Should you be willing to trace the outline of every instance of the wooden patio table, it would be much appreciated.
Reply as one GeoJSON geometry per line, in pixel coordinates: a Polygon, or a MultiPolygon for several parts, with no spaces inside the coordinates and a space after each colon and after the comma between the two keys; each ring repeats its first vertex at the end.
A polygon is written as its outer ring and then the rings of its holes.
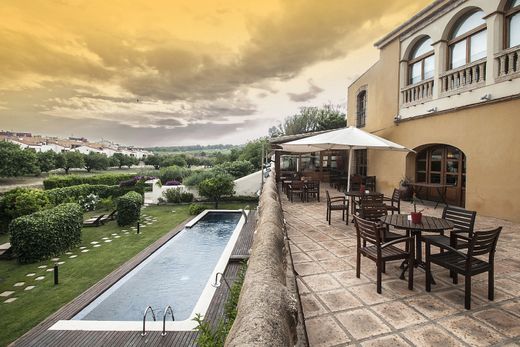
{"type": "MultiPolygon", "coordinates": [[[[422,260],[422,249],[421,236],[422,232],[433,232],[442,233],[444,230],[451,229],[455,226],[451,221],[440,218],[422,215],[421,223],[418,224],[412,223],[411,218],[409,214],[395,214],[381,217],[380,221],[385,224],[393,226],[398,229],[410,230],[411,234],[415,239],[416,248],[415,253],[416,257],[415,262],[415,267],[419,267],[425,270],[425,264],[422,260]]],[[[400,278],[403,279],[407,266],[403,263],[403,270],[400,278]]],[[[435,284],[435,282],[432,277],[432,283],[435,284]]]]}
{"type": "Polygon", "coordinates": [[[414,192],[418,193],[423,191],[423,189],[432,188],[436,189],[438,194],[440,198],[440,201],[436,201],[436,204],[434,208],[435,210],[440,202],[441,202],[447,205],[446,200],[446,191],[448,187],[452,187],[452,185],[441,184],[433,183],[425,183],[418,182],[420,183],[407,183],[414,188],[414,192]]]}

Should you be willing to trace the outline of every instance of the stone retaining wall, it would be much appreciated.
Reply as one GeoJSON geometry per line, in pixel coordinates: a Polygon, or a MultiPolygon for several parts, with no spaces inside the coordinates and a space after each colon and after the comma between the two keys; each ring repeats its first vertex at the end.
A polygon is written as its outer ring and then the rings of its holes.
{"type": "Polygon", "coordinates": [[[274,177],[273,171],[265,183],[260,197],[258,219],[250,258],[238,305],[238,314],[226,340],[225,346],[294,346],[296,342],[297,308],[297,300],[288,288],[287,270],[285,234],[283,213],[274,177]]]}

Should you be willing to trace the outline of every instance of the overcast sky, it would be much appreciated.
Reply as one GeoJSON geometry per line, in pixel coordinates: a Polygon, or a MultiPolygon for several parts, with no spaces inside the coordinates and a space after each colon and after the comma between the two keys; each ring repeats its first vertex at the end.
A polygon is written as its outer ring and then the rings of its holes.
{"type": "Polygon", "coordinates": [[[238,144],[267,134],[267,129],[303,106],[317,106],[330,102],[345,108],[347,86],[377,60],[379,54],[372,43],[428,4],[430,0],[239,0],[233,1],[185,0],[109,0],[1,0],[0,8],[0,129],[22,131],[61,136],[85,136],[91,140],[110,139],[124,144],[145,146],[229,143],[238,144]]]}

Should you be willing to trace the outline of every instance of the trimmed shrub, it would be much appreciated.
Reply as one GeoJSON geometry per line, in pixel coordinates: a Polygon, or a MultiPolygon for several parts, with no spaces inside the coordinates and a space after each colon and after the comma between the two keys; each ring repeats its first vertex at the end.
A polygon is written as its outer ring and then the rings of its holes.
{"type": "Polygon", "coordinates": [[[2,200],[2,214],[5,214],[9,219],[13,219],[36,212],[43,209],[52,207],[51,203],[44,191],[36,189],[22,188],[17,188],[5,193],[2,200]]]}
{"type": "Polygon", "coordinates": [[[55,175],[48,178],[43,181],[44,187],[46,190],[49,189],[67,187],[85,184],[98,185],[118,185],[122,181],[129,180],[133,178],[136,174],[111,174],[107,173],[107,174],[94,175],[90,176],[82,175],[69,175],[63,176],[59,175],[55,175]]]}
{"type": "Polygon", "coordinates": [[[67,202],[79,202],[81,198],[93,194],[97,195],[98,197],[102,199],[110,197],[115,198],[124,195],[129,192],[134,191],[144,195],[144,186],[140,185],[136,185],[131,187],[121,187],[117,185],[110,186],[106,185],[94,185],[84,184],[75,186],[53,189],[45,191],[50,201],[54,205],[56,205],[67,202]]]}
{"type": "Polygon", "coordinates": [[[143,203],[143,196],[136,192],[128,192],[128,193],[120,197],[117,202],[117,222],[119,226],[126,226],[135,223],[139,220],[140,216],[140,210],[143,203]]]}
{"type": "Polygon", "coordinates": [[[166,200],[169,203],[180,203],[181,201],[181,194],[180,189],[172,188],[164,191],[162,195],[166,200]]]}
{"type": "Polygon", "coordinates": [[[189,207],[189,214],[192,215],[197,215],[203,212],[206,208],[204,205],[198,204],[191,204],[189,207]]]}
{"type": "Polygon", "coordinates": [[[165,167],[160,169],[159,176],[160,179],[162,183],[163,184],[167,183],[166,182],[175,180],[181,182],[186,177],[190,175],[190,170],[188,169],[177,166],[173,165],[175,166],[171,166],[165,167]]]}
{"type": "Polygon", "coordinates": [[[78,204],[63,204],[54,208],[45,210],[17,218],[10,223],[9,230],[11,237],[10,241],[14,252],[17,256],[20,263],[30,263],[44,260],[62,253],[77,245],[81,242],[81,231],[83,219],[83,212],[81,208],[78,204]]]}
{"type": "Polygon", "coordinates": [[[180,198],[181,202],[192,202],[194,199],[194,195],[192,193],[188,192],[183,192],[180,194],[180,198]]]}

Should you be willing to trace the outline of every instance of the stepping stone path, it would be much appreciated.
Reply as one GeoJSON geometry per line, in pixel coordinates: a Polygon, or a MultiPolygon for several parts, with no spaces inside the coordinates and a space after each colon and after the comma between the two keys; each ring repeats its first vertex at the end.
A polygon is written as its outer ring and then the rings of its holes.
{"type": "Polygon", "coordinates": [[[47,265],[42,265],[37,267],[40,269],[44,269],[47,268],[47,265]]]}
{"type": "Polygon", "coordinates": [[[102,246],[98,244],[94,244],[96,245],[92,246],[96,248],[102,246]]]}
{"type": "Polygon", "coordinates": [[[36,275],[35,273],[29,273],[25,276],[30,277],[32,277],[36,275]]]}
{"type": "Polygon", "coordinates": [[[89,252],[89,250],[88,249],[84,249],[80,251],[84,253],[89,252]]]}
{"type": "Polygon", "coordinates": [[[129,235],[129,232],[127,231],[123,233],[126,235],[129,235]]]}
{"type": "Polygon", "coordinates": [[[18,282],[13,285],[15,287],[20,287],[24,285],[26,283],[24,282],[18,282]]]}
{"type": "Polygon", "coordinates": [[[44,277],[46,276],[40,276],[35,278],[36,281],[40,281],[46,278],[44,277]]]}
{"type": "Polygon", "coordinates": [[[55,270],[52,268],[46,270],[47,272],[51,272],[55,270]]]}
{"type": "Polygon", "coordinates": [[[93,242],[89,242],[94,245],[95,245],[99,243],[100,242],[95,241],[91,241],[93,242]]]}
{"type": "Polygon", "coordinates": [[[114,236],[119,235],[117,233],[113,233],[110,235],[114,236]]]}
{"type": "Polygon", "coordinates": [[[88,248],[84,246],[83,246],[78,248],[81,250],[88,248]]]}
{"type": "Polygon", "coordinates": [[[109,239],[106,239],[104,242],[108,243],[113,241],[109,239]]]}
{"type": "Polygon", "coordinates": [[[16,298],[10,298],[6,300],[5,299],[4,303],[10,303],[15,301],[16,300],[18,299],[16,298]]]}
{"type": "Polygon", "coordinates": [[[78,256],[76,255],[72,255],[68,257],[70,258],[73,259],[71,258],[75,258],[78,256]]]}
{"type": "Polygon", "coordinates": [[[122,236],[117,235],[113,238],[120,238],[122,236]]]}
{"type": "Polygon", "coordinates": [[[61,259],[59,258],[52,258],[51,261],[58,261],[61,259]]]}
{"type": "Polygon", "coordinates": [[[23,290],[28,291],[34,289],[36,286],[28,286],[23,290]]]}
{"type": "Polygon", "coordinates": [[[57,263],[59,265],[63,265],[65,262],[66,261],[62,261],[57,263]]]}
{"type": "Polygon", "coordinates": [[[107,237],[103,237],[102,240],[106,240],[110,238],[107,237]]]}
{"type": "Polygon", "coordinates": [[[16,292],[13,291],[5,291],[1,293],[0,292],[0,297],[7,297],[13,294],[14,293],[16,292]]]}

